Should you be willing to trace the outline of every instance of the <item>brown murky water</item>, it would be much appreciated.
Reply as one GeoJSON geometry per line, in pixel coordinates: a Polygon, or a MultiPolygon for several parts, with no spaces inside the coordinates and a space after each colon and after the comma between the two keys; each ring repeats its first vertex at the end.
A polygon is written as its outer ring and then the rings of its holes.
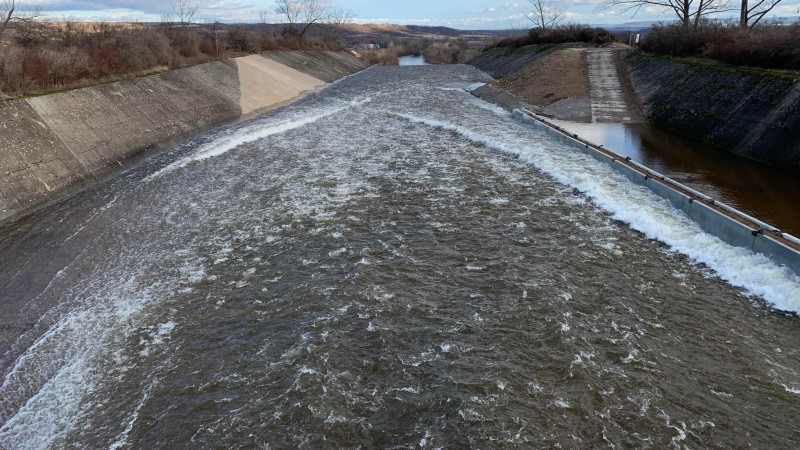
{"type": "Polygon", "coordinates": [[[740,156],[711,147],[702,143],[660,130],[647,124],[585,124],[561,121],[556,121],[559,125],[584,138],[643,164],[677,181],[715,198],[795,236],[800,236],[800,175],[788,173],[740,156]]]}
{"type": "Polygon", "coordinates": [[[476,99],[463,90],[485,76],[470,67],[372,68],[291,106],[203,137],[118,178],[0,231],[0,299],[3,351],[0,361],[0,448],[341,448],[720,447],[795,448],[800,437],[800,320],[775,309],[800,311],[800,280],[794,275],[705,234],[667,204],[595,162],[519,124],[506,113],[476,99]]]}

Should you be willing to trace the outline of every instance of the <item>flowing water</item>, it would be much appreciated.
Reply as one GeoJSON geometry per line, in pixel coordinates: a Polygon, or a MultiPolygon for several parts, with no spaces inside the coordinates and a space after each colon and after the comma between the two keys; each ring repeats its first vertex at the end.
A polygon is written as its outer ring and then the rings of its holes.
{"type": "Polygon", "coordinates": [[[648,124],[581,123],[552,120],[561,127],[586,139],[642,164],[677,181],[736,208],[794,236],[800,235],[800,176],[774,168],[746,158],[657,128],[648,124]]]}
{"type": "Polygon", "coordinates": [[[0,230],[0,448],[265,448],[722,447],[793,448],[800,437],[800,320],[792,312],[800,311],[800,278],[762,258],[729,246],[707,234],[663,201],[602,165],[518,123],[505,112],[471,96],[466,90],[487,76],[465,65],[369,69],[285,108],[206,135],[113,180],[0,230]]]}

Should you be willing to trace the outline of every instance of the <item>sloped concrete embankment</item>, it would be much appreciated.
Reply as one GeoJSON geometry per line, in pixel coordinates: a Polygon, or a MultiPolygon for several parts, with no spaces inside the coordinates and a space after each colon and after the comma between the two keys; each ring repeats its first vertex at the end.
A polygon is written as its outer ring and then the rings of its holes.
{"type": "Polygon", "coordinates": [[[547,55],[555,49],[566,48],[566,46],[540,45],[530,45],[518,48],[511,48],[499,47],[486,50],[466,63],[475,67],[489,74],[495,78],[501,78],[513,74],[528,65],[538,60],[547,55]]]}
{"type": "Polygon", "coordinates": [[[337,79],[365,68],[361,61],[349,55],[324,52],[279,52],[279,55],[253,55],[221,62],[215,62],[141,78],[38,97],[0,103],[0,220],[17,215],[36,206],[96,182],[108,172],[130,164],[130,157],[148,150],[167,147],[185,136],[286,102],[337,79]],[[280,59],[302,61],[298,64],[281,64],[280,59]]]}
{"type": "Polygon", "coordinates": [[[626,59],[631,80],[641,102],[645,115],[652,124],[686,136],[701,140],[709,144],[786,170],[800,172],[800,80],[777,76],[738,71],[725,68],[688,64],[675,61],[630,54],[626,59]]]}

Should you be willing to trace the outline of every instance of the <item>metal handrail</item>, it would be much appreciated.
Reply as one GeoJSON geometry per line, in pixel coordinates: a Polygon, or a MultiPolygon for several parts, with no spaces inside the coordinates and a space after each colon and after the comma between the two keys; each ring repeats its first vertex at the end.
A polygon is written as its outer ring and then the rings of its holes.
{"type": "Polygon", "coordinates": [[[563,129],[549,122],[526,108],[520,108],[521,111],[534,119],[559,132],[564,136],[577,142],[591,147],[602,152],[606,152],[612,156],[625,161],[644,172],[644,175],[650,175],[670,185],[672,185],[722,209],[727,212],[749,222],[759,226],[763,230],[778,234],[781,238],[800,246],[800,239],[790,234],[782,232],[780,229],[747,214],[727,204],[670,178],[644,165],[632,160],[630,157],[625,157],[611,150],[600,146],[580,137],[566,133],[563,129]]]}

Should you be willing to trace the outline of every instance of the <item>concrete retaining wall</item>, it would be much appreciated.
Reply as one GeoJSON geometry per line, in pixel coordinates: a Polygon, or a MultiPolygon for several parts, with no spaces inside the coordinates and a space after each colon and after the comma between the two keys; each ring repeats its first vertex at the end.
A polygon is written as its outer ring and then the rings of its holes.
{"type": "Polygon", "coordinates": [[[130,157],[147,150],[166,147],[190,134],[284,103],[327,83],[365,68],[362,62],[349,54],[326,52],[277,52],[277,54],[253,55],[222,62],[214,62],[136,79],[49,95],[0,103],[0,222],[71,191],[94,183],[110,170],[126,166],[130,157]],[[289,60],[305,70],[297,70],[279,60],[289,60]],[[315,77],[314,72],[324,75],[324,79],[315,77]]]}
{"type": "Polygon", "coordinates": [[[800,80],[783,77],[739,71],[726,68],[689,64],[658,58],[633,55],[626,57],[631,81],[639,97],[648,120],[656,126],[703,141],[711,145],[787,170],[800,172],[800,85],[800,80]]]}
{"type": "Polygon", "coordinates": [[[705,198],[685,191],[653,171],[628,162],[625,158],[588,142],[577,139],[548,125],[542,120],[538,120],[516,108],[512,115],[517,119],[584,153],[610,165],[613,169],[622,174],[636,184],[648,187],[654,193],[668,200],[677,208],[684,212],[705,231],[718,237],[729,244],[749,249],[754,252],[764,254],[779,265],[783,265],[800,275],[800,246],[784,239],[782,235],[773,233],[753,223],[729,213],[722,208],[705,202],[705,198]]]}

